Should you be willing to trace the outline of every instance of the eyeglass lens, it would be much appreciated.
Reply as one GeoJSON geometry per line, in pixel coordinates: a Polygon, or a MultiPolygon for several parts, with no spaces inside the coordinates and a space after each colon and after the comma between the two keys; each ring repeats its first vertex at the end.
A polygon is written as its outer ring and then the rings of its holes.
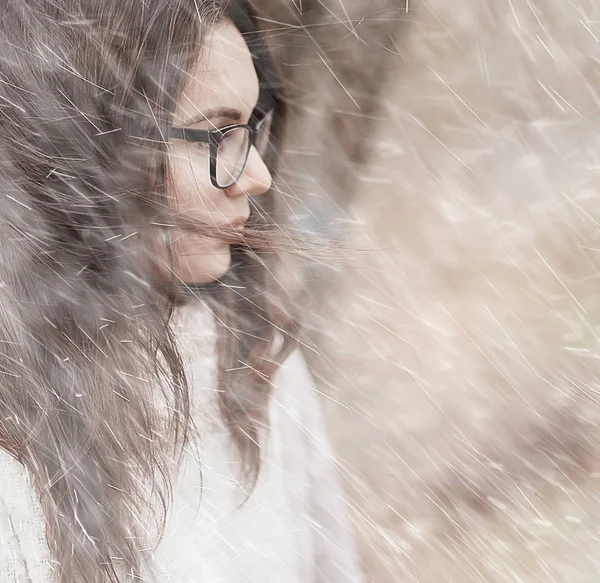
{"type": "Polygon", "coordinates": [[[235,128],[227,131],[219,145],[217,156],[217,169],[216,176],[218,184],[223,187],[231,186],[241,175],[245,166],[250,146],[250,131],[246,128],[235,128]]]}
{"type": "MultiPolygon", "coordinates": [[[[243,172],[247,161],[250,149],[250,132],[249,128],[240,127],[227,131],[220,143],[217,155],[216,174],[217,182],[221,187],[225,188],[230,186],[239,179],[243,172]]],[[[259,122],[256,132],[255,145],[260,156],[264,156],[270,139],[272,122],[272,115],[268,115],[259,122]]]]}
{"type": "Polygon", "coordinates": [[[271,131],[273,119],[273,113],[271,112],[264,117],[259,123],[257,129],[255,145],[260,156],[264,158],[271,136],[271,131]]]}

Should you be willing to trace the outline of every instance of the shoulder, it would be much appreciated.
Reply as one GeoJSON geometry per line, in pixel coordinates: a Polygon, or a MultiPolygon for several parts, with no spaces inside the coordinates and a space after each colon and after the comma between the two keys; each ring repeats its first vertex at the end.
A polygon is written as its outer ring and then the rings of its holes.
{"type": "Polygon", "coordinates": [[[0,581],[6,581],[40,583],[52,582],[48,547],[45,535],[45,525],[42,509],[26,468],[6,452],[0,449],[0,581]]]}
{"type": "Polygon", "coordinates": [[[30,477],[26,467],[19,462],[5,451],[0,449],[0,520],[23,520],[28,518],[33,514],[41,513],[41,507],[31,483],[30,477]]]}
{"type": "Polygon", "coordinates": [[[298,348],[291,353],[278,369],[273,378],[274,391],[273,398],[275,405],[285,410],[287,414],[300,422],[304,430],[310,437],[314,437],[313,430],[322,424],[321,400],[314,379],[301,350],[298,348]]]}
{"type": "Polygon", "coordinates": [[[280,366],[274,376],[274,382],[277,387],[291,387],[291,389],[303,390],[310,389],[312,393],[314,390],[314,382],[311,374],[303,354],[299,348],[296,348],[286,359],[280,366]]]}

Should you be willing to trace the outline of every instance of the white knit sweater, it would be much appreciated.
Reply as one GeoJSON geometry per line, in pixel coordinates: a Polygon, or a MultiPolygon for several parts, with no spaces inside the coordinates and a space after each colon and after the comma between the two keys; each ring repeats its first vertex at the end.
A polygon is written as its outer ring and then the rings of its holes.
{"type": "MultiPolygon", "coordinates": [[[[310,375],[300,353],[294,353],[279,371],[270,408],[271,429],[267,443],[263,447],[263,467],[256,487],[246,503],[241,506],[238,462],[216,408],[215,380],[214,329],[212,319],[200,303],[181,309],[175,326],[191,380],[193,414],[202,439],[188,449],[179,473],[174,480],[174,498],[163,539],[151,558],[160,583],[358,583],[362,578],[356,560],[352,536],[344,516],[346,506],[338,490],[336,473],[325,435],[319,404],[310,375]]],[[[6,453],[0,452],[0,583],[54,583],[52,561],[45,537],[45,527],[40,505],[25,468],[6,453]]]]}

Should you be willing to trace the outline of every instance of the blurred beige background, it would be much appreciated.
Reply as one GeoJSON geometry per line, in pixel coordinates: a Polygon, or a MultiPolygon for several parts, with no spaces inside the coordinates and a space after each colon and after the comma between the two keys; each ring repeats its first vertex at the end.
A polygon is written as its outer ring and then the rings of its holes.
{"type": "Polygon", "coordinates": [[[299,223],[357,248],[350,267],[325,266],[309,269],[305,284],[310,311],[311,361],[317,373],[364,561],[371,582],[554,582],[589,583],[600,580],[600,195],[600,4],[592,0],[416,0],[409,4],[381,0],[306,2],[303,13],[291,2],[275,2],[265,13],[290,86],[292,127],[287,139],[281,187],[299,223]]]}

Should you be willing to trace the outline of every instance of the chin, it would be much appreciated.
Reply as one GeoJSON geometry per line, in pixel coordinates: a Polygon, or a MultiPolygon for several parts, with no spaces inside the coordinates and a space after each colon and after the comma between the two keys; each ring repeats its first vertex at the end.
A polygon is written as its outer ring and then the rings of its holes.
{"type": "Polygon", "coordinates": [[[210,283],[223,277],[227,272],[231,265],[231,250],[228,244],[221,248],[212,250],[208,253],[196,256],[195,258],[188,260],[187,265],[181,267],[179,276],[184,283],[210,283]]]}

